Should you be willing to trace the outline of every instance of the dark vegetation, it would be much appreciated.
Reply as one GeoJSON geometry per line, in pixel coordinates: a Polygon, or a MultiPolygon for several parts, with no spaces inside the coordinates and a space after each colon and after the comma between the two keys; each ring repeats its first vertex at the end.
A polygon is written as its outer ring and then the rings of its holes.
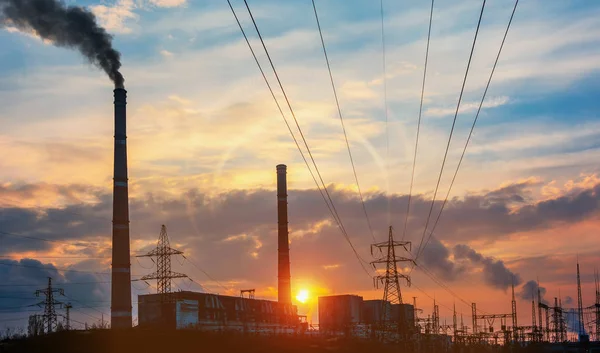
{"type": "MultiPolygon", "coordinates": [[[[49,353],[55,352],[66,353],[181,353],[222,353],[226,352],[245,353],[330,353],[334,352],[361,353],[384,353],[415,352],[409,347],[400,347],[396,345],[385,345],[381,343],[341,338],[332,338],[304,336],[261,336],[226,333],[210,333],[194,331],[146,330],[135,329],[122,331],[97,329],[86,331],[64,331],[46,335],[28,338],[18,335],[0,342],[0,353],[42,352],[49,353]]],[[[463,353],[504,352],[581,352],[577,347],[568,347],[531,346],[522,348],[481,345],[471,345],[469,346],[439,347],[422,347],[418,353],[433,352],[463,353]]]]}

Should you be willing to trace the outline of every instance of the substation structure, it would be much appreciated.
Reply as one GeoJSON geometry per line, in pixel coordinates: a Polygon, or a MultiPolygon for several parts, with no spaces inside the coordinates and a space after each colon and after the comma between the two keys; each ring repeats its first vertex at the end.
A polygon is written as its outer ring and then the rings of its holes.
{"type": "MultiPolygon", "coordinates": [[[[379,340],[389,332],[389,327],[401,328],[401,332],[396,335],[396,343],[400,343],[404,340],[405,347],[418,351],[468,351],[469,347],[491,348],[511,347],[518,350],[533,347],[545,352],[600,352],[600,280],[596,273],[596,304],[584,307],[581,299],[577,308],[563,308],[560,298],[554,298],[552,305],[544,300],[538,287],[537,292],[532,293],[531,310],[532,325],[519,325],[515,293],[513,283],[511,304],[505,313],[489,313],[478,310],[476,302],[471,304],[470,327],[465,324],[465,319],[462,314],[458,316],[454,307],[452,323],[441,322],[438,305],[434,302],[429,315],[424,315],[425,310],[417,307],[416,298],[413,298],[413,304],[396,304],[383,300],[367,300],[355,295],[342,295],[319,297],[319,332],[324,335],[343,336],[379,340]],[[385,316],[389,310],[392,316],[385,316]]],[[[579,294],[581,291],[578,265],[577,272],[579,294]]]]}

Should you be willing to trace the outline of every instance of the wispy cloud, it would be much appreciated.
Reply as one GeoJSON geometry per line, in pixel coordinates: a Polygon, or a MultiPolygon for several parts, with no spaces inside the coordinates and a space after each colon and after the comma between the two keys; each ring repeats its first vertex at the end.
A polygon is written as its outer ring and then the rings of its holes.
{"type": "MultiPolygon", "coordinates": [[[[445,108],[439,108],[431,107],[426,110],[425,113],[426,116],[441,117],[455,114],[456,108],[449,107],[445,108]]],[[[487,99],[482,105],[482,109],[493,108],[501,106],[507,104],[509,101],[509,97],[504,96],[487,99]]],[[[476,111],[478,109],[480,102],[462,102],[459,109],[459,113],[463,113],[476,111]]]]}
{"type": "Polygon", "coordinates": [[[106,28],[109,32],[122,33],[129,33],[133,30],[127,26],[128,21],[137,19],[138,15],[133,12],[136,6],[133,0],[118,0],[112,5],[95,5],[90,7],[91,10],[99,20],[102,26],[106,28]]]}
{"type": "Polygon", "coordinates": [[[161,7],[176,7],[181,6],[186,4],[187,0],[148,0],[150,3],[156,6],[161,7]]]}

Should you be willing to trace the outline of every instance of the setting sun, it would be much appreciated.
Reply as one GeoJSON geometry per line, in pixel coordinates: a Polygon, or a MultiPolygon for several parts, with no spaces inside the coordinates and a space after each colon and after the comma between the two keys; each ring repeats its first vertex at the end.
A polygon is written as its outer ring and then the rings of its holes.
{"type": "Polygon", "coordinates": [[[299,291],[296,297],[297,300],[302,303],[306,303],[307,302],[309,298],[309,291],[304,289],[299,291]]]}

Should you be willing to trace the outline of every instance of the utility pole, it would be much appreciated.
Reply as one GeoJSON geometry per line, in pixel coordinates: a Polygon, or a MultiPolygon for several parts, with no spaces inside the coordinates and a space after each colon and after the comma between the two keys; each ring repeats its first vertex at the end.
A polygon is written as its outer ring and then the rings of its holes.
{"type": "Polygon", "coordinates": [[[472,323],[473,327],[472,332],[473,330],[473,335],[476,335],[478,330],[477,327],[477,314],[476,303],[472,303],[472,323]]]}
{"type": "Polygon", "coordinates": [[[559,291],[559,306],[560,310],[559,323],[561,342],[563,342],[567,340],[566,328],[564,316],[564,312],[562,306],[562,300],[560,294],[560,289],[559,291]]]}
{"type": "Polygon", "coordinates": [[[157,243],[157,247],[146,254],[137,256],[138,257],[156,257],[157,270],[150,274],[144,276],[139,280],[157,280],[157,293],[162,294],[161,301],[171,300],[171,296],[168,294],[172,292],[171,286],[172,282],[171,280],[177,278],[187,278],[187,275],[171,271],[171,255],[183,255],[183,252],[170,247],[169,239],[165,225],[162,225],[160,235],[157,243]]]}
{"type": "Polygon", "coordinates": [[[67,303],[65,306],[66,314],[66,329],[67,331],[71,329],[70,320],[70,310],[72,307],[71,303],[67,303]]]}
{"type": "Polygon", "coordinates": [[[396,247],[400,247],[410,254],[410,247],[411,243],[407,241],[395,241],[393,237],[393,229],[390,225],[388,241],[377,243],[371,245],[371,253],[373,256],[373,250],[378,249],[382,254],[384,251],[388,254],[370,263],[375,267],[376,264],[386,264],[386,271],[384,275],[379,275],[374,277],[374,282],[376,289],[381,283],[384,287],[382,318],[381,316],[384,339],[386,335],[391,336],[390,333],[395,330],[399,335],[402,341],[406,333],[407,329],[405,314],[403,306],[399,306],[399,317],[397,323],[392,317],[392,305],[397,304],[403,304],[401,289],[399,281],[400,277],[405,280],[410,287],[410,276],[398,273],[397,264],[409,262],[415,264],[413,260],[396,255],[396,247]]]}
{"type": "Polygon", "coordinates": [[[434,297],[433,316],[433,324],[434,334],[439,334],[440,328],[440,327],[439,306],[436,303],[436,301],[434,297]]]}
{"type": "Polygon", "coordinates": [[[595,273],[595,287],[596,291],[595,292],[596,296],[595,305],[595,341],[600,341],[600,282],[598,270],[596,268],[595,273]]]}
{"type": "Polygon", "coordinates": [[[418,322],[419,322],[418,316],[417,301],[417,297],[413,297],[413,304],[414,318],[415,328],[418,328],[419,326],[418,322]]]}
{"type": "Polygon", "coordinates": [[[46,328],[46,333],[52,333],[57,325],[57,315],[55,310],[56,306],[61,307],[63,303],[55,300],[53,295],[56,293],[60,295],[64,296],[64,290],[60,288],[52,288],[52,278],[48,276],[48,286],[44,289],[36,290],[35,294],[37,298],[42,294],[45,296],[45,300],[37,304],[39,306],[44,305],[44,312],[43,317],[44,325],[46,328]]]}
{"type": "Polygon", "coordinates": [[[538,318],[539,328],[538,326],[539,338],[540,342],[543,341],[543,330],[542,311],[543,307],[542,304],[541,295],[541,291],[539,282],[539,278],[537,278],[537,287],[538,307],[538,318]]]}
{"type": "Polygon", "coordinates": [[[511,303],[512,309],[512,314],[513,338],[516,344],[518,341],[518,333],[517,312],[517,305],[515,296],[514,285],[514,276],[513,274],[512,283],[512,299],[511,303]]]}
{"type": "Polygon", "coordinates": [[[457,324],[457,320],[456,307],[454,302],[453,309],[453,329],[454,343],[457,343],[457,324]]]}
{"type": "Polygon", "coordinates": [[[537,328],[536,317],[535,302],[535,298],[533,288],[532,291],[532,341],[536,341],[537,339],[537,328]]]}

